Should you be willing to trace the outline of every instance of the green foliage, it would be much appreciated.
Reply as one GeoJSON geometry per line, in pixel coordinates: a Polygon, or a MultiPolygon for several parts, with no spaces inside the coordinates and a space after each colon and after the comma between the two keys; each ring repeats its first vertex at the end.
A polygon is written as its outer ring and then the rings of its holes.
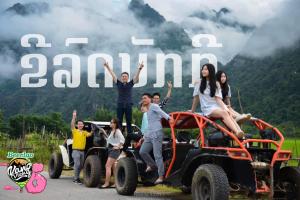
{"type": "Polygon", "coordinates": [[[102,107],[97,109],[95,113],[94,118],[93,120],[98,121],[109,121],[113,118],[116,118],[116,113],[107,109],[102,106],[102,107]]]}
{"type": "Polygon", "coordinates": [[[3,113],[1,109],[0,110],[0,134],[2,132],[6,132],[7,127],[6,126],[4,119],[3,113]]]}
{"type": "Polygon", "coordinates": [[[245,113],[250,113],[256,117],[261,118],[270,123],[277,126],[278,125],[283,128],[283,133],[289,136],[296,134],[300,136],[299,126],[300,122],[300,91],[299,87],[300,83],[300,56],[300,42],[293,47],[293,48],[281,50],[271,56],[262,58],[251,58],[243,56],[237,56],[225,66],[219,68],[227,72],[229,78],[229,82],[233,93],[232,98],[232,102],[236,110],[240,112],[240,109],[238,99],[238,90],[240,93],[240,98],[243,109],[245,113]]]}
{"type": "Polygon", "coordinates": [[[134,107],[132,113],[132,123],[140,127],[141,127],[142,120],[143,114],[138,107],[134,107]]]}
{"type": "MultiPolygon", "coordinates": [[[[111,111],[103,107],[99,108],[98,108],[95,113],[94,118],[90,120],[101,121],[109,121],[113,118],[117,118],[116,113],[117,112],[111,111]]],[[[132,123],[139,126],[139,127],[141,126],[142,118],[143,113],[140,111],[138,107],[133,107],[132,112],[132,123]]],[[[125,116],[123,120],[125,123],[125,116]]]]}
{"type": "MultiPolygon", "coordinates": [[[[250,113],[254,116],[262,119],[276,126],[284,127],[283,133],[288,135],[295,134],[300,135],[300,92],[299,88],[300,82],[300,44],[294,48],[286,49],[271,56],[263,58],[250,58],[242,56],[237,56],[225,66],[218,65],[219,69],[225,70],[228,74],[232,92],[232,103],[235,109],[240,113],[237,91],[240,91],[240,98],[243,109],[245,113],[250,113]],[[294,127],[292,133],[288,127],[294,127]]],[[[20,80],[9,80],[3,81],[0,85],[0,108],[6,117],[7,127],[12,128],[9,132],[16,137],[21,134],[23,117],[20,113],[34,114],[39,116],[54,112],[60,112],[65,123],[69,124],[73,109],[77,109],[80,119],[100,120],[104,121],[109,120],[113,117],[116,117],[117,88],[104,88],[104,75],[100,74],[97,78],[101,88],[92,88],[88,87],[86,74],[82,74],[81,81],[81,85],[75,89],[68,88],[64,89],[57,89],[51,83],[42,88],[29,88],[31,89],[20,88],[20,80]]],[[[189,110],[191,107],[193,89],[187,86],[191,81],[191,76],[183,76],[183,88],[173,88],[171,98],[165,109],[166,112],[189,110]]],[[[133,93],[133,102],[136,107],[140,100],[142,93],[147,92],[151,93],[160,92],[162,99],[165,95],[168,88],[152,88],[156,80],[148,79],[146,87],[134,88],[133,93]]],[[[141,114],[138,110],[134,108],[133,113],[133,123],[140,125],[141,121],[140,118],[141,114]]],[[[54,122],[47,124],[53,132],[60,132],[58,127],[55,131],[55,126],[61,127],[61,123],[53,123],[58,120],[52,117],[54,122]]],[[[38,117],[34,121],[40,121],[29,126],[30,130],[41,129],[40,124],[43,124],[38,117]]],[[[165,80],[173,80],[173,76],[166,73],[165,80]]],[[[49,83],[53,82],[50,71],[47,77],[49,83]]],[[[183,68],[191,67],[183,63],[183,68]]]]}
{"type": "MultiPolygon", "coordinates": [[[[13,139],[6,137],[0,140],[1,141],[0,146],[0,159],[3,160],[7,160],[6,156],[9,151],[22,153],[21,152],[35,153],[34,154],[34,158],[29,160],[35,163],[37,162],[40,163],[47,164],[51,154],[52,153],[57,150],[59,145],[63,144],[64,138],[54,134],[47,134],[43,135],[42,133],[38,132],[32,132],[27,134],[24,138],[13,139]]],[[[0,136],[1,138],[1,133],[0,136]]]]}
{"type": "Polygon", "coordinates": [[[53,133],[57,135],[64,135],[68,132],[69,128],[65,123],[62,117],[61,113],[51,113],[47,115],[24,115],[20,114],[10,117],[8,121],[9,125],[9,135],[13,137],[19,137],[22,135],[32,131],[36,132],[40,132],[53,133]]]}

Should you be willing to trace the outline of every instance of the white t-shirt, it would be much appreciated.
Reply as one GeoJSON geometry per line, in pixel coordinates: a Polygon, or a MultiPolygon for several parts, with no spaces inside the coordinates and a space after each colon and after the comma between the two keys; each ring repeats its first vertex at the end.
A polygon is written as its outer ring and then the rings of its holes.
{"type": "Polygon", "coordinates": [[[117,146],[121,144],[121,143],[124,144],[125,140],[125,139],[122,133],[118,128],[115,133],[115,135],[112,131],[110,134],[107,139],[107,144],[111,144],[113,146],[117,146]]]}
{"type": "MultiPolygon", "coordinates": [[[[199,95],[201,110],[203,113],[203,115],[207,116],[211,114],[212,111],[216,109],[221,108],[217,102],[216,101],[215,97],[211,97],[210,94],[210,88],[209,83],[207,80],[207,85],[205,91],[204,89],[203,95],[200,91],[200,86],[201,80],[195,83],[194,88],[193,97],[197,95],[199,95]]],[[[222,95],[221,90],[219,86],[217,86],[215,96],[220,97],[222,100],[222,95]]]]}
{"type": "Polygon", "coordinates": [[[229,84],[228,86],[228,92],[227,97],[231,98],[231,89],[229,84]]]}

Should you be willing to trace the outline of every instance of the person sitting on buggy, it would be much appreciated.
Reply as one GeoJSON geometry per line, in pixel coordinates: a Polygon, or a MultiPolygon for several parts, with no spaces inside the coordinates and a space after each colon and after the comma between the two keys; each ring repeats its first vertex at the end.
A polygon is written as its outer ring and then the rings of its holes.
{"type": "Polygon", "coordinates": [[[216,73],[216,78],[219,83],[221,87],[222,97],[223,102],[226,104],[233,118],[240,124],[245,121],[250,119],[252,115],[249,113],[245,114],[241,114],[234,110],[231,105],[231,89],[229,84],[228,83],[228,78],[227,74],[223,71],[222,72],[221,70],[216,73]]]}
{"type": "Polygon", "coordinates": [[[222,95],[220,85],[216,80],[215,71],[215,66],[209,63],[203,65],[200,72],[201,80],[195,84],[194,88],[193,97],[193,101],[192,105],[191,112],[195,112],[197,106],[200,100],[201,110],[203,115],[211,118],[221,118],[222,120],[229,129],[233,131],[233,132],[239,139],[243,139],[245,135],[238,124],[233,118],[228,108],[222,100],[222,95]]]}

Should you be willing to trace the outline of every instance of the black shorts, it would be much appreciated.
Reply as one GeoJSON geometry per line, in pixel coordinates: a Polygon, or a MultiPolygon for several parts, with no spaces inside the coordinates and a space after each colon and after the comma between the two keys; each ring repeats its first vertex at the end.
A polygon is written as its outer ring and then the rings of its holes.
{"type": "Polygon", "coordinates": [[[108,157],[115,159],[117,159],[119,157],[120,153],[121,153],[119,149],[114,149],[111,147],[109,147],[108,150],[108,157]]]}

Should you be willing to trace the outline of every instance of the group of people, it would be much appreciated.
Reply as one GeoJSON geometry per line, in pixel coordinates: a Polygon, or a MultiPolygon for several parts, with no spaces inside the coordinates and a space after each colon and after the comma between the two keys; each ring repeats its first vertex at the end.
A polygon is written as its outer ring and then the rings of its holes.
{"type": "MultiPolygon", "coordinates": [[[[139,153],[147,165],[146,172],[157,170],[160,177],[155,181],[155,184],[162,183],[165,171],[162,154],[163,130],[161,122],[162,117],[168,120],[171,125],[174,124],[174,119],[162,110],[169,100],[171,95],[172,83],[168,81],[168,92],[165,98],[161,102],[159,93],[150,94],[145,92],[141,97],[140,108],[143,113],[142,124],[141,129],[142,135],[133,133],[131,125],[132,117],[132,108],[133,104],[132,97],[132,89],[134,84],[138,83],[140,73],[144,66],[143,63],[139,64],[137,72],[133,79],[129,81],[129,75],[126,71],[121,74],[121,80],[119,80],[106,61],[104,66],[112,76],[113,80],[116,85],[118,90],[117,113],[117,119],[112,119],[110,124],[111,130],[107,139],[108,147],[108,158],[106,164],[106,178],[103,188],[109,187],[111,175],[114,170],[117,159],[126,156],[125,152],[132,141],[143,141],[139,153]],[[125,115],[127,130],[127,134],[125,138],[121,131],[122,123],[124,114],[125,115]],[[153,150],[154,161],[150,154],[153,150]]],[[[251,114],[241,114],[235,111],[231,106],[230,100],[231,96],[231,91],[226,73],[222,71],[215,72],[215,67],[209,63],[202,66],[200,73],[201,79],[195,83],[194,87],[192,108],[189,112],[195,112],[197,106],[200,102],[202,114],[208,117],[221,119],[228,128],[240,139],[244,139],[245,135],[238,124],[251,118],[251,114]]],[[[71,126],[73,137],[73,150],[72,155],[74,162],[74,183],[81,183],[79,179],[79,174],[83,164],[84,153],[86,138],[92,134],[83,130],[84,125],[82,120],[77,120],[77,129],[75,128],[76,112],[73,112],[73,116],[71,126]]]]}

